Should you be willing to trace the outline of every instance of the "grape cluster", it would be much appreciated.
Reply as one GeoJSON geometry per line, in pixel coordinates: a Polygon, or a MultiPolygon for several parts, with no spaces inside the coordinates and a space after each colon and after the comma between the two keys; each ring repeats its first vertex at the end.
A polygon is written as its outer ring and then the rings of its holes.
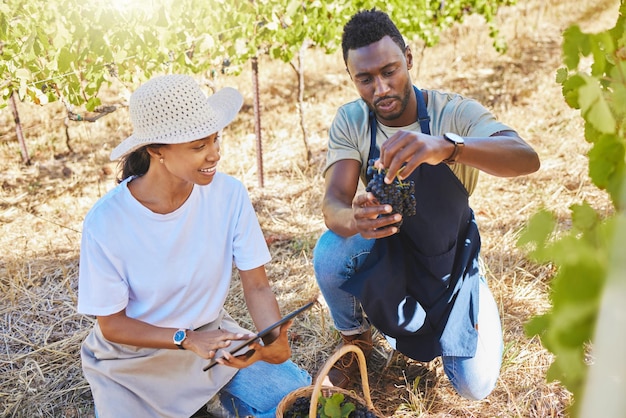
{"type": "Polygon", "coordinates": [[[377,418],[376,414],[365,406],[359,404],[358,406],[357,404],[355,411],[352,412],[349,417],[352,418],[377,418]]]}
{"type": "Polygon", "coordinates": [[[284,414],[284,418],[304,418],[308,417],[310,405],[310,399],[305,397],[298,397],[292,404],[288,410],[284,414]]]}
{"type": "MultiPolygon", "coordinates": [[[[305,397],[298,397],[291,405],[287,411],[283,415],[284,418],[308,418],[308,416],[310,405],[310,399],[305,397]]],[[[357,404],[355,409],[348,416],[348,418],[377,418],[376,414],[365,406],[361,404],[357,404]]],[[[320,411],[321,407],[319,404],[317,417],[321,417],[320,411]]],[[[343,401],[342,404],[348,401],[343,401]]]]}
{"type": "MultiPolygon", "coordinates": [[[[401,181],[396,177],[390,185],[383,182],[388,169],[378,169],[374,167],[375,159],[370,159],[368,162],[367,174],[372,176],[366,187],[366,191],[371,192],[381,204],[388,204],[392,206],[392,213],[380,216],[388,216],[399,212],[404,218],[415,215],[416,211],[415,186],[413,180],[405,181],[401,181]]],[[[399,228],[403,220],[393,225],[399,228]]]]}

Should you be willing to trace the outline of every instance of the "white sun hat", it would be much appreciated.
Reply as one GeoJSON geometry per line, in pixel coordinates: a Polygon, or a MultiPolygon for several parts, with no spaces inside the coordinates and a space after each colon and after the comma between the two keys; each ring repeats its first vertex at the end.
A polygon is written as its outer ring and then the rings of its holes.
{"type": "Polygon", "coordinates": [[[133,126],[133,133],[116,147],[111,153],[110,160],[116,160],[143,146],[150,144],[179,144],[201,139],[221,130],[235,118],[243,103],[243,96],[234,88],[226,87],[207,97],[199,85],[190,75],[166,75],[156,77],[143,84],[131,95],[129,105],[130,118],[133,126]]]}

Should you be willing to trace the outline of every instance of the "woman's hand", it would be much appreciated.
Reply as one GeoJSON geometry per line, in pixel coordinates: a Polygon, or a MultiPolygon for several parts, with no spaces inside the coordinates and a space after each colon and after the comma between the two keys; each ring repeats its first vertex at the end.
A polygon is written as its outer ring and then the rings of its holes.
{"type": "Polygon", "coordinates": [[[192,351],[202,358],[209,359],[213,359],[219,349],[227,349],[231,346],[233,341],[246,340],[255,336],[255,334],[234,333],[225,330],[217,329],[218,330],[202,331],[187,331],[187,337],[183,342],[182,346],[187,350],[192,351]]]}
{"type": "Polygon", "coordinates": [[[217,358],[216,362],[220,364],[240,369],[247,367],[257,361],[262,360],[271,364],[279,364],[284,362],[290,358],[291,352],[287,331],[294,321],[289,321],[281,326],[279,336],[271,343],[267,345],[263,345],[259,342],[254,342],[249,346],[250,350],[244,354],[238,355],[230,354],[227,350],[222,353],[223,357],[217,358]]]}

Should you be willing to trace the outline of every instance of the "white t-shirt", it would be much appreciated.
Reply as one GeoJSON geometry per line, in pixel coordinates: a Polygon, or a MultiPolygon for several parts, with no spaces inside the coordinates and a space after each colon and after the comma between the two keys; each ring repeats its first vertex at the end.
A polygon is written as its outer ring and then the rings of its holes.
{"type": "Polygon", "coordinates": [[[270,262],[270,254],[246,189],[240,181],[223,173],[218,173],[208,186],[194,185],[191,195],[181,207],[169,214],[158,214],[151,211],[136,200],[128,189],[128,179],[98,200],[84,220],[79,267],[78,312],[85,314],[104,316],[118,312],[125,308],[128,316],[157,326],[168,327],[196,328],[217,319],[229,291],[233,264],[240,270],[249,270],[270,262]]]}
{"type": "MultiPolygon", "coordinates": [[[[434,90],[426,90],[427,96],[427,111],[430,118],[430,125],[431,135],[440,136],[447,132],[453,132],[465,137],[488,137],[500,131],[513,131],[513,129],[498,121],[486,108],[476,101],[454,93],[447,93],[434,90]]],[[[365,177],[370,141],[369,107],[361,98],[340,107],[331,125],[329,132],[329,146],[324,174],[331,165],[340,160],[350,159],[362,162],[361,178],[365,185],[365,177]]],[[[470,196],[476,186],[479,173],[477,169],[461,164],[452,164],[450,168],[465,186],[470,196]]],[[[383,144],[388,137],[400,130],[422,132],[417,121],[410,125],[396,128],[385,126],[379,123],[376,140],[379,147],[383,144]]]]}

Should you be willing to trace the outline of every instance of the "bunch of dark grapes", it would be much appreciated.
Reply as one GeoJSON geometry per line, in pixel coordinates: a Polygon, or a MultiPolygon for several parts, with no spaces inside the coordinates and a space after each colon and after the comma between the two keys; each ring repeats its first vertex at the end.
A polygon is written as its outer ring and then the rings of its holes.
{"type": "Polygon", "coordinates": [[[358,404],[355,410],[351,413],[349,417],[352,418],[377,418],[376,414],[365,406],[360,404],[358,404]]]}
{"type": "Polygon", "coordinates": [[[298,397],[284,414],[284,418],[304,418],[308,417],[310,406],[310,399],[305,397],[298,397]]]}
{"type": "MultiPolygon", "coordinates": [[[[370,159],[368,162],[367,174],[372,176],[366,187],[366,191],[371,192],[381,204],[388,204],[392,206],[392,213],[380,216],[388,216],[399,212],[404,218],[415,215],[416,211],[415,189],[414,182],[410,180],[401,181],[396,177],[390,185],[383,182],[388,169],[378,169],[374,167],[375,159],[370,159]]],[[[400,228],[402,221],[393,225],[400,228]]]]}

